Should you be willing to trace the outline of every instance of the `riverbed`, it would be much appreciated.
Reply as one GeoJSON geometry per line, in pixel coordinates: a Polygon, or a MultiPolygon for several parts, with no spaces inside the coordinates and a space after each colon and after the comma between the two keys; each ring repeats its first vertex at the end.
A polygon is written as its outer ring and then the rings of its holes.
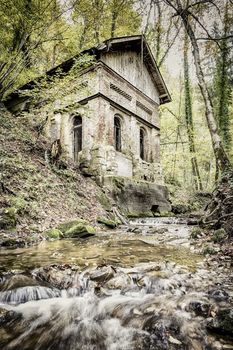
{"type": "Polygon", "coordinates": [[[205,257],[190,244],[190,229],[185,219],[167,218],[132,219],[129,225],[122,226],[115,230],[103,231],[85,240],[77,239],[43,242],[30,248],[2,249],[0,253],[1,274],[0,279],[0,349],[44,350],[49,349],[77,350],[120,350],[213,349],[233,349],[231,326],[233,292],[232,287],[233,275],[230,266],[215,266],[214,270],[206,261],[205,257]],[[224,311],[229,324],[222,326],[220,317],[224,311]]]}

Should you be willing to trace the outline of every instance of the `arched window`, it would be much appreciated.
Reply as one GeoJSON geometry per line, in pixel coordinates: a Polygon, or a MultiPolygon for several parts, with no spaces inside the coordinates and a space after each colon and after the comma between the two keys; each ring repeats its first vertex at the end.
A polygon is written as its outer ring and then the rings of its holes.
{"type": "Polygon", "coordinates": [[[120,152],[122,147],[121,142],[121,121],[119,117],[117,116],[115,116],[114,119],[114,135],[115,147],[116,151],[119,151],[120,152]]]}
{"type": "Polygon", "coordinates": [[[73,143],[74,149],[73,148],[74,153],[74,160],[77,161],[78,161],[78,154],[82,149],[82,120],[81,116],[75,116],[73,120],[73,135],[74,145],[73,143]]]}
{"type": "Polygon", "coordinates": [[[145,130],[142,128],[140,128],[140,158],[143,160],[145,160],[145,130]]]}

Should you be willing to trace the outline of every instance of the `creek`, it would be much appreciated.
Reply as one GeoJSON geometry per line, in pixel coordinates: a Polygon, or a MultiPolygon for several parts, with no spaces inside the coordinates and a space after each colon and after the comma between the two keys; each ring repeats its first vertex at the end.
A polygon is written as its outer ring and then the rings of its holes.
{"type": "Polygon", "coordinates": [[[232,288],[233,274],[230,266],[221,265],[214,268],[208,265],[203,255],[198,254],[190,243],[190,229],[185,220],[173,218],[132,219],[128,226],[122,226],[117,229],[99,233],[95,236],[84,240],[76,239],[42,242],[37,246],[27,248],[5,249],[0,250],[0,349],[41,350],[172,350],[214,350],[233,349],[233,292],[232,288]]]}

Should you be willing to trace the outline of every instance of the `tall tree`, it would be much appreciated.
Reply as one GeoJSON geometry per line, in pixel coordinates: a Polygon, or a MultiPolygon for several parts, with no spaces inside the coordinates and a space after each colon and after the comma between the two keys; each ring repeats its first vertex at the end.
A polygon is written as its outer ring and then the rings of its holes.
{"type": "MultiPolygon", "coordinates": [[[[213,100],[218,122],[219,127],[224,144],[228,152],[231,148],[231,140],[232,142],[230,127],[230,114],[229,110],[231,102],[231,96],[233,84],[233,81],[231,81],[231,71],[230,71],[232,63],[233,63],[231,55],[231,47],[232,43],[227,40],[221,40],[219,44],[219,49],[215,56],[216,58],[216,66],[214,84],[214,100],[213,100]]],[[[215,31],[216,35],[226,37],[230,35],[232,24],[233,26],[233,19],[232,12],[230,15],[230,5],[228,0],[225,1],[223,9],[224,13],[223,24],[223,33],[219,32],[219,28],[216,27],[215,31]]]]}
{"type": "Polygon", "coordinates": [[[194,27],[192,24],[192,20],[195,20],[199,25],[200,22],[195,14],[191,13],[191,9],[199,6],[200,4],[204,4],[208,3],[213,4],[213,1],[209,0],[196,1],[191,3],[186,1],[184,5],[180,0],[170,1],[172,0],[163,0],[166,4],[172,8],[176,16],[180,18],[183,24],[188,36],[192,46],[194,60],[196,69],[196,73],[200,90],[202,95],[203,100],[205,107],[205,114],[207,123],[211,137],[214,152],[216,161],[216,169],[222,171],[226,171],[231,167],[230,162],[223,145],[218,128],[215,115],[208,88],[205,78],[201,63],[200,51],[195,33],[194,27]]]}
{"type": "Polygon", "coordinates": [[[184,38],[184,94],[185,100],[184,102],[185,106],[184,111],[185,109],[185,118],[190,152],[191,156],[191,164],[193,177],[196,190],[202,190],[203,188],[198,164],[196,155],[196,151],[194,135],[193,112],[192,105],[191,86],[190,82],[189,65],[188,54],[189,42],[188,37],[186,32],[184,38]]]}

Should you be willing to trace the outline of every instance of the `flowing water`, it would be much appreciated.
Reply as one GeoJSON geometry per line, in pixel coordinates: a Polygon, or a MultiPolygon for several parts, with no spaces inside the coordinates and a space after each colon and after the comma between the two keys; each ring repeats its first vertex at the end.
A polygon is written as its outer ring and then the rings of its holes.
{"type": "Polygon", "coordinates": [[[96,237],[83,240],[74,239],[42,243],[35,247],[2,250],[0,254],[1,272],[0,279],[0,349],[41,350],[54,349],[71,350],[160,350],[180,349],[189,350],[233,349],[230,330],[226,329],[218,331],[217,323],[219,310],[231,310],[233,297],[231,281],[233,280],[230,270],[223,269],[217,270],[209,269],[202,256],[192,252],[189,240],[189,227],[182,220],[161,218],[132,220],[129,226],[123,226],[117,230],[99,233],[96,237]]]}

